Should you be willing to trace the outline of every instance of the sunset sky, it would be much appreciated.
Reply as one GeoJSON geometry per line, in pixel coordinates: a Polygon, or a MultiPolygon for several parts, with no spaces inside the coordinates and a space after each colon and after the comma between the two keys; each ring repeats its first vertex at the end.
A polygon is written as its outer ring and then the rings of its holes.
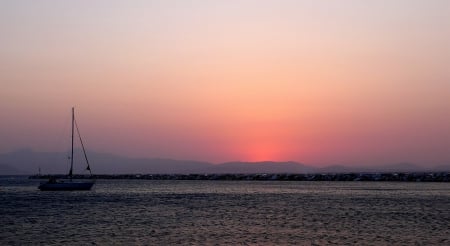
{"type": "Polygon", "coordinates": [[[38,151],[64,151],[69,148],[70,108],[75,105],[78,123],[87,148],[92,151],[111,153],[133,157],[157,157],[208,161],[216,163],[230,161],[292,160],[312,165],[346,164],[351,165],[387,164],[407,161],[430,166],[450,163],[450,0],[299,1],[274,0],[270,1],[191,1],[185,0],[131,1],[39,1],[0,0],[0,154],[26,147],[38,151]]]}

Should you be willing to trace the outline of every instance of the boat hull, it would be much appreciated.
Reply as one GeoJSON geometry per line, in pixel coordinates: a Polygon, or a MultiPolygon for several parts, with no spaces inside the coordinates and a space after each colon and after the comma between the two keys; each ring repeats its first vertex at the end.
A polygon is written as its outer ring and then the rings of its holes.
{"type": "Polygon", "coordinates": [[[90,190],[94,184],[96,182],[75,182],[69,181],[67,182],[58,182],[54,183],[50,182],[41,183],[38,188],[42,191],[65,191],[86,190],[90,190]]]}

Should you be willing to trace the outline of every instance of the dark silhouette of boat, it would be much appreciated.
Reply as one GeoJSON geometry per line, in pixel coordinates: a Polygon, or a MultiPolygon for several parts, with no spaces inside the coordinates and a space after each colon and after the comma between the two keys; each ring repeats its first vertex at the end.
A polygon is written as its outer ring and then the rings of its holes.
{"type": "Polygon", "coordinates": [[[67,180],[58,180],[54,177],[50,177],[48,181],[42,183],[37,187],[42,191],[63,191],[86,190],[90,190],[93,186],[95,184],[95,180],[83,181],[79,181],[73,180],[73,163],[74,157],[73,159],[74,145],[74,133],[76,128],[77,133],[79,137],[82,148],[86,162],[87,166],[86,168],[89,172],[92,178],[92,173],[81,136],[75,118],[74,108],[72,108],[72,126],[71,149],[71,157],[70,155],[71,164],[67,180]]]}

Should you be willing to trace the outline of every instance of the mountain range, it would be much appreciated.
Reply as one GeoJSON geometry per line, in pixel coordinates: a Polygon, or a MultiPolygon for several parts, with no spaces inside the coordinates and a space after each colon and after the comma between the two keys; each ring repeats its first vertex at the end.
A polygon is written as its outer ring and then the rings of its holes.
{"type": "MultiPolygon", "coordinates": [[[[390,165],[385,165],[366,167],[359,167],[340,165],[334,165],[319,168],[292,161],[286,162],[275,162],[271,161],[257,162],[229,162],[218,164],[206,162],[187,160],[179,160],[159,158],[132,158],[105,153],[88,152],[89,159],[92,171],[97,174],[133,174],[137,173],[156,174],[178,174],[201,173],[286,173],[338,173],[361,172],[414,172],[437,171],[450,171],[450,165],[446,165],[428,168],[418,165],[410,163],[398,163],[390,165]]],[[[53,152],[36,152],[29,149],[23,149],[7,153],[0,154],[0,175],[19,175],[36,174],[40,171],[43,174],[64,174],[68,172],[70,165],[70,160],[67,153],[53,152]]],[[[86,174],[84,156],[80,150],[76,150],[74,154],[74,172],[80,174],[86,174]]]]}

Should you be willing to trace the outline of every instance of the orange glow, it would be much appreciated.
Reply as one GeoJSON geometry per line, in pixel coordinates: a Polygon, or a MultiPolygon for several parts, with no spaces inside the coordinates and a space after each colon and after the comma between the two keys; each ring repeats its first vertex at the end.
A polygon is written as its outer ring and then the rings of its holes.
{"type": "Polygon", "coordinates": [[[256,142],[246,147],[242,145],[242,150],[245,151],[243,160],[246,160],[254,162],[263,161],[271,161],[284,160],[285,156],[282,156],[282,147],[272,143],[264,143],[256,142]]]}
{"type": "Polygon", "coordinates": [[[51,151],[55,144],[45,144],[48,139],[59,138],[54,131],[72,106],[77,107],[85,133],[91,140],[93,150],[142,157],[162,157],[220,162],[229,161],[293,160],[308,163],[326,163],[399,162],[413,160],[420,162],[439,163],[450,160],[448,149],[450,145],[450,77],[448,68],[450,52],[448,1],[435,2],[389,3],[378,1],[340,3],[317,1],[171,1],[142,2],[140,7],[124,1],[117,6],[105,8],[102,4],[93,5],[80,1],[59,5],[40,5],[24,8],[24,4],[12,2],[0,7],[9,14],[0,16],[2,39],[0,50],[0,131],[1,135],[0,150],[8,151],[25,146],[51,151]]]}

